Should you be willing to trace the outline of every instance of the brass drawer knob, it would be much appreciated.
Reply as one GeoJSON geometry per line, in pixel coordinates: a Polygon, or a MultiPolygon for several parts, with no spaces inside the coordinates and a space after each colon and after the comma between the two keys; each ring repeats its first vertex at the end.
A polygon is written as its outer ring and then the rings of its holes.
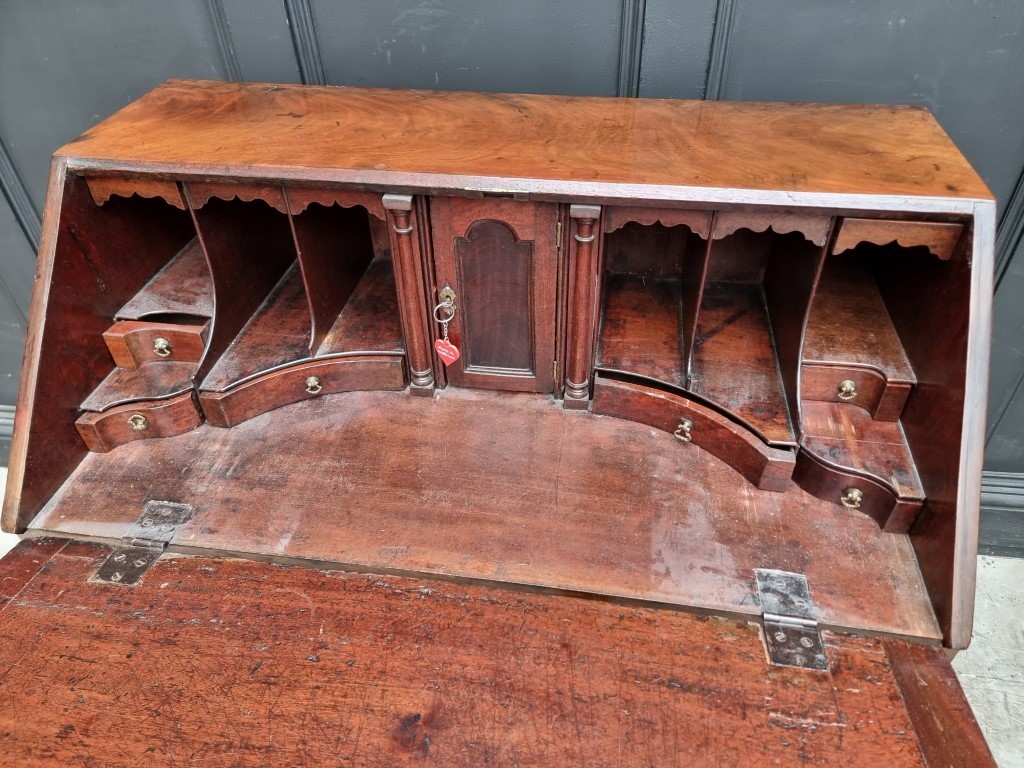
{"type": "Polygon", "coordinates": [[[673,434],[679,440],[687,443],[692,442],[692,436],[693,422],[687,418],[682,418],[677,428],[673,434]]]}
{"type": "Polygon", "coordinates": [[[156,355],[163,358],[169,357],[172,353],[172,346],[168,339],[158,337],[153,340],[153,350],[156,355]]]}
{"type": "Polygon", "coordinates": [[[840,500],[843,506],[850,509],[859,509],[863,498],[863,492],[857,488],[851,487],[845,489],[841,495],[840,500]]]}
{"type": "Polygon", "coordinates": [[[310,376],[305,381],[305,391],[310,394],[317,394],[322,391],[322,385],[320,379],[315,376],[310,376]]]}
{"type": "Polygon", "coordinates": [[[856,383],[852,380],[847,379],[840,382],[838,390],[838,396],[840,400],[847,401],[853,400],[857,395],[856,383]]]}
{"type": "Polygon", "coordinates": [[[127,421],[133,431],[141,431],[147,429],[148,425],[148,420],[144,415],[136,413],[130,416],[127,421]]]}

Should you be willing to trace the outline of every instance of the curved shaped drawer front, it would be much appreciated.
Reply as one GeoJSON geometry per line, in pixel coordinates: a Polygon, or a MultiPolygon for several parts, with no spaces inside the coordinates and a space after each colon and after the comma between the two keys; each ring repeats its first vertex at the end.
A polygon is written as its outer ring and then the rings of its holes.
{"type": "Polygon", "coordinates": [[[875,419],[881,421],[898,421],[912,388],[910,384],[889,382],[880,372],[867,368],[804,362],[801,369],[801,397],[808,400],[849,403],[863,408],[875,419]],[[845,382],[852,382],[852,387],[844,386],[845,382]]]}
{"type": "Polygon", "coordinates": [[[687,442],[698,446],[725,462],[753,484],[764,490],[784,490],[789,487],[794,465],[794,453],[770,447],[751,432],[710,408],[683,397],[639,384],[614,380],[598,374],[595,378],[593,412],[647,424],[675,435],[685,450],[687,442]]]}
{"type": "Polygon", "coordinates": [[[102,335],[117,366],[124,368],[136,368],[145,363],[162,361],[199,362],[205,350],[206,325],[189,325],[140,321],[117,321],[102,335]]]}
{"type": "Polygon", "coordinates": [[[193,391],[165,400],[138,402],[116,407],[100,413],[87,411],[74,422],[79,432],[91,452],[107,452],[120,445],[137,440],[174,436],[193,430],[203,423],[202,414],[198,411],[193,391]]]}
{"type": "Polygon", "coordinates": [[[224,392],[200,392],[199,401],[209,423],[215,426],[229,427],[288,404],[332,393],[362,390],[402,390],[408,384],[404,357],[393,355],[375,355],[317,360],[273,371],[242,383],[224,392]]]}
{"type": "Polygon", "coordinates": [[[792,479],[804,491],[820,499],[844,506],[867,515],[876,521],[884,531],[906,534],[922,505],[922,501],[900,499],[891,487],[878,479],[833,465],[802,447],[797,454],[795,470],[792,479]]]}

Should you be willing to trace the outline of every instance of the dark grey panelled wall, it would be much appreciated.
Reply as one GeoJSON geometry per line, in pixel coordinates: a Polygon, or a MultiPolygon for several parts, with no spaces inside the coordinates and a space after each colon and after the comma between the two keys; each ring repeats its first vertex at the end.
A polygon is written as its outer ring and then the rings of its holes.
{"type": "MultiPolygon", "coordinates": [[[[632,96],[798,101],[921,103],[932,110],[996,193],[1002,214],[988,464],[1004,489],[1024,477],[1024,300],[1024,182],[1024,33],[1024,4],[1016,0],[773,0],[560,0],[237,0],[116,0],[74,4],[59,0],[5,0],[0,6],[0,354],[0,406],[12,405],[49,156],[53,149],[169,76],[379,86],[632,96]]],[[[0,432],[10,410],[0,408],[0,432]]]]}

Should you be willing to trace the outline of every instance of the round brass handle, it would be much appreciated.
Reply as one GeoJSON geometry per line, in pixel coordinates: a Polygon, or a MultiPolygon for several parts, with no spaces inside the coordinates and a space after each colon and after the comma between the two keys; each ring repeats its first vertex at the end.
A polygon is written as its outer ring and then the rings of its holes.
{"type": "Polygon", "coordinates": [[[145,430],[148,426],[148,420],[143,414],[132,414],[127,420],[127,422],[134,431],[140,431],[145,430]]]}
{"type": "Polygon", "coordinates": [[[840,500],[843,506],[850,509],[859,509],[863,498],[863,491],[857,488],[851,487],[845,489],[841,495],[840,500]]]}
{"type": "Polygon", "coordinates": [[[153,340],[153,350],[156,355],[164,358],[169,357],[172,353],[172,346],[168,339],[158,337],[153,340]]]}
{"type": "Polygon", "coordinates": [[[682,418],[680,421],[678,426],[674,433],[674,437],[684,442],[692,442],[692,436],[693,422],[687,418],[682,418]]]}
{"type": "Polygon", "coordinates": [[[322,391],[322,386],[319,378],[315,376],[310,376],[305,381],[305,389],[308,394],[317,394],[322,391]]]}
{"type": "Polygon", "coordinates": [[[857,395],[856,383],[853,381],[848,379],[840,382],[838,389],[838,396],[840,400],[847,401],[853,400],[857,395]]]}

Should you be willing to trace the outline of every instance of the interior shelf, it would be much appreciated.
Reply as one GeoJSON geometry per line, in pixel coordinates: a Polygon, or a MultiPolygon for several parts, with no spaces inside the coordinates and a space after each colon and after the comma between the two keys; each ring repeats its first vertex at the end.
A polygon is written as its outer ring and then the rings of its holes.
{"type": "Polygon", "coordinates": [[[198,317],[208,318],[213,316],[213,285],[209,268],[198,238],[194,238],[131,299],[116,314],[116,320],[137,320],[158,315],[198,317]]]}
{"type": "Polygon", "coordinates": [[[916,384],[916,377],[874,279],[868,270],[858,265],[848,256],[833,256],[828,259],[822,273],[806,331],[803,357],[805,363],[838,363],[869,367],[882,373],[889,382],[916,384]]]}
{"type": "Polygon", "coordinates": [[[774,344],[762,286],[755,284],[710,282],[705,285],[694,344],[689,389],[694,393],[721,406],[745,421],[770,443],[793,445],[796,439],[774,344]]]}
{"type": "Polygon", "coordinates": [[[686,388],[686,368],[683,356],[681,329],[682,325],[682,290],[680,280],[622,274],[609,274],[606,279],[604,305],[597,360],[597,369],[635,374],[681,388],[686,388]]]}
{"type": "Polygon", "coordinates": [[[345,354],[372,353],[404,355],[404,347],[393,265],[390,258],[378,257],[372,261],[343,308],[316,351],[316,358],[345,354]]]}
{"type": "Polygon", "coordinates": [[[296,261],[288,270],[203,380],[201,389],[208,391],[221,391],[248,378],[284,365],[309,358],[310,326],[310,314],[299,266],[296,261]]]}

